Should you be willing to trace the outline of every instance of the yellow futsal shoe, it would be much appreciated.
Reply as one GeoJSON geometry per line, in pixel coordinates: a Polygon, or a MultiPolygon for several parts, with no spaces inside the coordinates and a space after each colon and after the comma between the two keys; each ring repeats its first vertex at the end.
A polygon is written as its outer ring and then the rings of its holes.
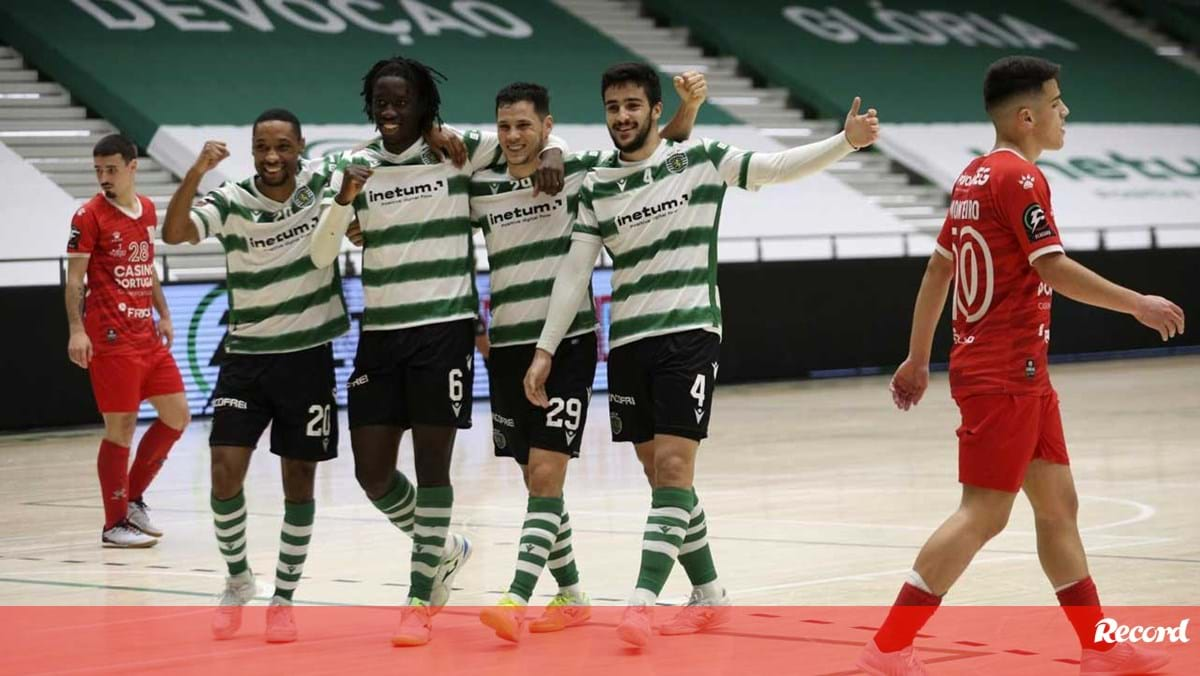
{"type": "Polygon", "coordinates": [[[547,633],[560,631],[566,628],[586,623],[591,618],[591,608],[590,597],[585,593],[581,592],[578,596],[560,591],[549,603],[541,617],[530,623],[529,630],[534,633],[547,633]]]}
{"type": "Polygon", "coordinates": [[[496,635],[503,639],[513,642],[519,642],[524,624],[526,607],[518,602],[506,592],[495,606],[484,608],[480,613],[480,619],[482,623],[495,631],[496,635]]]}

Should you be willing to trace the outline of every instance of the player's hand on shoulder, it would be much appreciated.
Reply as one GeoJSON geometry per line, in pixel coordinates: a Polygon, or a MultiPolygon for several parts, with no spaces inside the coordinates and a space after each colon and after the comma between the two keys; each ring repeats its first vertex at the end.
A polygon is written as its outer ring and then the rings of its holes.
{"type": "Polygon", "coordinates": [[[1164,342],[1171,338],[1184,333],[1185,323],[1185,316],[1181,308],[1163,297],[1150,295],[1142,295],[1133,314],[1136,319],[1146,326],[1158,332],[1164,342]]]}
{"type": "Polygon", "coordinates": [[[673,77],[675,91],[684,105],[699,106],[707,99],[707,83],[704,75],[696,71],[688,71],[673,77]]]}
{"type": "Polygon", "coordinates": [[[860,97],[855,96],[851,108],[846,118],[844,129],[847,141],[856,149],[861,149],[871,145],[876,142],[879,136],[879,121],[876,109],[870,108],[863,114],[859,113],[862,101],[860,97]]]}
{"type": "Polygon", "coordinates": [[[532,178],[533,182],[533,196],[543,193],[553,196],[561,192],[565,184],[565,165],[562,151],[558,148],[549,148],[542,153],[539,158],[539,165],[532,178]]]}
{"type": "Polygon", "coordinates": [[[900,409],[906,411],[919,403],[928,386],[929,380],[929,368],[928,363],[921,363],[908,358],[899,367],[891,380],[890,389],[894,404],[900,409]]]}
{"type": "Polygon", "coordinates": [[[79,331],[71,333],[68,345],[68,355],[71,361],[80,367],[87,369],[93,356],[93,348],[90,339],[85,332],[79,331]]]}
{"type": "Polygon", "coordinates": [[[530,366],[527,371],[523,383],[527,399],[536,406],[544,408],[549,407],[549,399],[545,389],[545,384],[550,373],[552,362],[552,356],[547,352],[541,349],[536,349],[530,366]]]}
{"type": "Polygon", "coordinates": [[[225,143],[218,141],[206,141],[195,163],[193,168],[200,173],[205,173],[213,169],[222,161],[227,158],[230,154],[225,143]]]}
{"type": "Polygon", "coordinates": [[[373,169],[365,164],[355,163],[349,163],[343,169],[343,178],[340,190],[335,199],[339,204],[348,205],[360,194],[365,184],[373,174],[373,169]]]}
{"type": "Polygon", "coordinates": [[[463,167],[467,160],[467,151],[465,143],[460,136],[447,128],[440,126],[434,126],[424,136],[426,143],[440,156],[450,160],[458,168],[463,167]]]}
{"type": "Polygon", "coordinates": [[[174,336],[174,331],[172,322],[169,317],[160,317],[156,327],[158,336],[168,349],[172,348],[174,336]]]}

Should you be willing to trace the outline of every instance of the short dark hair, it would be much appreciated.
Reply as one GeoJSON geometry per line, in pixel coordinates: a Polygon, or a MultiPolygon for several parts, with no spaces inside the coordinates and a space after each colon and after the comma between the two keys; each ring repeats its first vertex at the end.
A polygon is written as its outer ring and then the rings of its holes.
{"type": "Polygon", "coordinates": [[[990,65],[985,76],[983,89],[985,108],[989,113],[1014,97],[1041,91],[1045,82],[1058,79],[1061,69],[1059,65],[1038,57],[1024,56],[1011,56],[1000,59],[990,65]]]}
{"type": "Polygon", "coordinates": [[[293,126],[297,138],[303,138],[301,124],[297,116],[289,110],[280,108],[272,108],[262,112],[255,120],[252,126],[252,134],[260,123],[271,121],[280,121],[289,123],[293,126]]]}
{"type": "Polygon", "coordinates": [[[524,82],[514,82],[501,89],[496,96],[496,110],[505,105],[509,105],[524,101],[532,103],[537,114],[543,118],[550,113],[550,99],[548,91],[545,87],[534,83],[524,82]]]}
{"type": "Polygon", "coordinates": [[[121,134],[111,134],[102,138],[93,148],[93,157],[109,156],[117,154],[121,155],[125,163],[127,164],[138,156],[138,150],[136,145],[133,141],[121,134]]]}
{"type": "Polygon", "coordinates": [[[657,72],[651,67],[643,63],[631,62],[617,63],[605,70],[602,76],[601,88],[602,100],[608,88],[615,85],[630,83],[640,86],[644,91],[651,106],[662,101],[661,86],[657,72]]]}
{"type": "Polygon", "coordinates": [[[418,121],[421,132],[429,131],[436,121],[440,127],[440,95],[437,83],[446,81],[446,77],[435,69],[413,59],[399,56],[389,58],[377,61],[363,78],[362,94],[364,99],[364,110],[370,122],[375,122],[372,109],[374,84],[379,78],[390,76],[401,77],[414,89],[414,93],[425,104],[418,121]]]}

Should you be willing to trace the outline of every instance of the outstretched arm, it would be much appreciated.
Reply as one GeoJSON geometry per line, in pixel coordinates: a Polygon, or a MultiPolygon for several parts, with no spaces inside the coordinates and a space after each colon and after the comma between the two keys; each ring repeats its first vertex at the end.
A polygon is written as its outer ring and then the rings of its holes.
{"type": "Polygon", "coordinates": [[[944,307],[948,290],[954,274],[954,262],[941,251],[935,251],[928,262],[917,297],[913,314],[908,356],[894,374],[890,387],[894,402],[899,409],[906,410],[919,403],[928,385],[930,359],[933,337],[944,307]]]}
{"type": "Polygon", "coordinates": [[[676,141],[683,141],[689,138],[693,130],[698,113],[707,95],[707,85],[704,75],[695,71],[688,71],[673,78],[674,87],[680,99],[680,105],[672,119],[660,132],[661,137],[676,141]]]}
{"type": "Polygon", "coordinates": [[[1157,296],[1144,295],[1111,282],[1071,259],[1063,253],[1052,253],[1037,257],[1032,263],[1041,278],[1055,290],[1076,301],[1101,308],[1132,315],[1141,323],[1159,333],[1163,341],[1184,333],[1185,317],[1182,309],[1167,299],[1157,296]]]}
{"type": "Polygon", "coordinates": [[[856,96],[847,117],[844,131],[823,141],[774,153],[755,153],[749,160],[746,186],[754,190],[763,185],[794,181],[818,172],[833,164],[851,152],[872,145],[879,137],[879,126],[877,112],[873,108],[860,115],[861,98],[856,96]]]}
{"type": "Polygon", "coordinates": [[[545,383],[549,375],[553,355],[570,326],[578,311],[580,299],[587,291],[596,260],[602,247],[601,239],[573,239],[556,277],[551,296],[548,314],[531,363],[524,381],[526,395],[530,402],[542,408],[550,405],[545,389],[545,383]]]}

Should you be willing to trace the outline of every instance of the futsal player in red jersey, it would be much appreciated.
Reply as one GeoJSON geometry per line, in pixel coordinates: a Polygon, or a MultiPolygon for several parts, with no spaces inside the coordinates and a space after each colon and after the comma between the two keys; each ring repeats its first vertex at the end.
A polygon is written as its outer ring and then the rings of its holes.
{"type": "Polygon", "coordinates": [[[65,295],[70,334],[68,353],[72,362],[88,370],[97,405],[104,418],[105,430],[97,461],[105,518],[101,544],[106,547],[151,547],[163,533],[152,521],[142,497],[189,421],[189,412],[181,376],[169,349],[173,336],[170,315],[155,268],[152,229],[158,224],[153,201],[135,192],[137,150],[132,142],[117,134],[101,138],[92,153],[100,192],[74,213],[67,249],[68,271],[65,295]],[[142,400],[149,400],[160,416],[141,438],[131,469],[128,457],[142,400]],[[154,310],[158,310],[159,322],[154,322],[154,310]]]}
{"type": "Polygon", "coordinates": [[[1082,303],[1129,314],[1167,339],[1184,332],[1183,310],[1162,297],[1143,295],[1109,282],[1066,256],[1058,234],[1047,181],[1034,163],[1043,152],[1063,147],[1068,109],[1061,96],[1058,65],[1033,57],[1008,57],[991,65],[984,81],[984,104],[997,132],[994,150],[970,163],[954,184],[950,208],[917,296],[908,356],[890,382],[895,404],[905,411],[920,401],[928,385],[931,343],[948,291],[953,281],[953,345],[950,356],[950,388],[961,414],[959,453],[960,506],[925,543],[888,617],[859,658],[858,667],[870,674],[893,676],[927,673],[912,649],[912,640],[983,545],[1004,529],[1018,492],[1024,490],[1034,511],[1039,561],[1080,641],[1082,674],[1117,674],[1150,672],[1167,663],[1166,655],[1124,643],[1096,643],[1095,625],[1103,616],[1076,522],[1078,502],[1061,424],[1058,399],[1047,372],[1051,296],[1055,291],[1082,303]]]}

